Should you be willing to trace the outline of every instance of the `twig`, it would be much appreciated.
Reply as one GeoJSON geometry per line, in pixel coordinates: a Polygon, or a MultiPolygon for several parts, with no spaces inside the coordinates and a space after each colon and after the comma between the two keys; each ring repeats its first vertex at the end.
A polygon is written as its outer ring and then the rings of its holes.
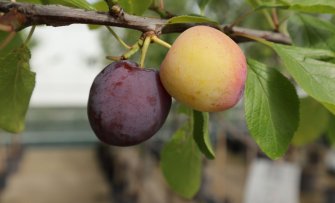
{"type": "MultiPolygon", "coordinates": [[[[29,26],[36,25],[63,26],[74,24],[91,24],[121,27],[138,30],[143,32],[152,31],[157,35],[171,33],[182,32],[188,28],[189,28],[198,24],[178,23],[180,24],[167,24],[167,19],[162,19],[143,17],[131,15],[123,11],[119,17],[113,17],[107,12],[98,12],[79,9],[56,5],[39,5],[23,3],[0,2],[0,12],[7,13],[3,16],[0,16],[0,20],[10,14],[12,18],[9,18],[16,23],[6,22],[9,24],[17,31],[29,26]]],[[[234,37],[234,32],[242,33],[265,39],[269,41],[286,44],[290,44],[291,42],[290,38],[284,34],[273,32],[237,27],[224,29],[225,33],[231,36],[237,42],[251,41],[251,39],[242,36],[234,37]]]]}
{"type": "Polygon", "coordinates": [[[248,37],[241,36],[244,35],[252,36],[256,38],[261,38],[268,41],[278,43],[291,45],[292,43],[291,39],[287,36],[281,33],[274,32],[268,31],[264,31],[246,28],[238,27],[234,27],[232,28],[231,29],[231,36],[234,40],[240,42],[251,41],[253,40],[248,37]]]}
{"type": "MultiPolygon", "coordinates": [[[[107,12],[102,12],[90,11],[63,6],[57,5],[40,5],[34,4],[20,3],[0,2],[0,12],[4,12],[11,15],[15,15],[16,19],[10,19],[19,22],[14,25],[14,30],[20,30],[26,27],[34,25],[64,26],[75,24],[90,24],[112,26],[129,28],[141,31],[143,32],[151,30],[156,31],[160,31],[167,21],[162,19],[149,18],[136,16],[128,14],[122,11],[121,16],[116,18],[112,16],[107,12]]],[[[0,19],[6,16],[1,17],[0,19]]]]}

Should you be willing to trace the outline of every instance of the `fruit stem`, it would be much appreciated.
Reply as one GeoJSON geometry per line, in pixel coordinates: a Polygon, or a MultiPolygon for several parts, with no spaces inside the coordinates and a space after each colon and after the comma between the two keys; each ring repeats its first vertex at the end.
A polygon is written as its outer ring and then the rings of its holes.
{"type": "Polygon", "coordinates": [[[159,38],[155,35],[154,34],[151,38],[151,40],[158,44],[163,46],[169,49],[171,48],[171,45],[168,43],[159,38]]]}
{"type": "Polygon", "coordinates": [[[128,59],[129,58],[137,52],[140,48],[140,44],[141,42],[139,41],[132,46],[131,47],[129,51],[122,55],[122,56],[124,59],[128,59]]]}
{"type": "Polygon", "coordinates": [[[142,49],[142,51],[140,61],[140,67],[143,68],[144,66],[144,62],[148,49],[149,46],[151,41],[151,36],[146,36],[146,37],[143,44],[142,49]]]}
{"type": "Polygon", "coordinates": [[[114,61],[118,61],[122,60],[122,56],[106,56],[106,59],[114,61]]]}
{"type": "Polygon", "coordinates": [[[120,44],[121,42],[121,46],[122,45],[127,49],[131,49],[131,47],[127,44],[117,35],[113,29],[108,26],[105,27],[109,30],[109,31],[115,38],[120,44]]]}
{"type": "Polygon", "coordinates": [[[125,60],[129,58],[137,52],[140,48],[140,44],[144,43],[141,41],[143,40],[139,40],[139,41],[132,46],[131,46],[129,51],[120,56],[106,56],[106,59],[113,60],[111,61],[116,61],[125,60]]]}

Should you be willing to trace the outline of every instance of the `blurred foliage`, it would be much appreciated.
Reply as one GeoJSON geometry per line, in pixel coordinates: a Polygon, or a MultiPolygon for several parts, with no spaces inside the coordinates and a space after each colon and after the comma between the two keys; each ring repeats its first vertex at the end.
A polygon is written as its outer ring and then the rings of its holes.
{"type": "Polygon", "coordinates": [[[300,100],[300,123],[298,128],[294,135],[292,142],[293,145],[301,146],[312,142],[319,137],[322,133],[326,132],[328,125],[328,119],[329,115],[326,109],[322,107],[322,105],[310,97],[306,97],[301,99],[300,100]]]}

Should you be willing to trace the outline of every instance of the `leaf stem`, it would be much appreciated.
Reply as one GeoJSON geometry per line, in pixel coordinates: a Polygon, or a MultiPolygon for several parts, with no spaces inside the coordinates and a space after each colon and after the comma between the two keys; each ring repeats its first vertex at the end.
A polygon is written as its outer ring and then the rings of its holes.
{"type": "Polygon", "coordinates": [[[109,30],[109,31],[114,37],[117,41],[121,43],[126,49],[131,49],[131,47],[127,44],[117,35],[113,29],[108,26],[105,27],[109,30]]]}
{"type": "Polygon", "coordinates": [[[155,35],[154,34],[151,38],[151,40],[160,45],[165,47],[169,49],[171,48],[171,45],[163,40],[159,38],[155,35]]]}
{"type": "Polygon", "coordinates": [[[7,25],[0,24],[0,30],[3,31],[8,32],[12,32],[13,30],[11,26],[7,25]]]}
{"type": "Polygon", "coordinates": [[[151,41],[151,36],[146,36],[142,47],[142,51],[140,61],[140,67],[143,68],[144,66],[144,62],[148,49],[149,46],[151,41]]]}
{"type": "Polygon", "coordinates": [[[255,41],[259,42],[265,45],[272,47],[272,42],[270,42],[262,38],[251,35],[248,34],[235,32],[234,35],[235,36],[239,36],[254,40],[255,41]]]}
{"type": "Polygon", "coordinates": [[[279,30],[279,22],[277,10],[274,8],[272,10],[272,15],[273,23],[275,28],[274,29],[276,30],[273,30],[278,32],[279,30]]]}
{"type": "Polygon", "coordinates": [[[162,10],[164,10],[164,0],[159,0],[159,8],[162,10]]]}
{"type": "Polygon", "coordinates": [[[24,43],[25,45],[29,45],[28,44],[30,41],[35,30],[36,26],[34,24],[31,28],[27,38],[26,39],[24,43]]]}
{"type": "Polygon", "coordinates": [[[16,34],[16,32],[10,32],[8,36],[0,43],[0,50],[7,46],[14,37],[16,34]]]}
{"type": "MultiPolygon", "coordinates": [[[[273,19],[272,20],[271,16],[267,10],[262,10],[262,14],[263,13],[265,17],[272,29],[275,29],[276,28],[274,24],[273,19]]],[[[256,1],[259,6],[261,4],[260,0],[258,0],[256,1]]]]}
{"type": "Polygon", "coordinates": [[[253,13],[255,12],[254,8],[253,10],[250,10],[245,12],[240,16],[235,19],[229,26],[229,28],[231,28],[237,25],[247,17],[253,13]]]}

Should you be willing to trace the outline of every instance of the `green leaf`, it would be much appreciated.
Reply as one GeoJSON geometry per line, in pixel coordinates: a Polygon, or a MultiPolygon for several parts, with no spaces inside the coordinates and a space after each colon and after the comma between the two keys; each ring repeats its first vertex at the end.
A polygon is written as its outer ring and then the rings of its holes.
{"type": "Polygon", "coordinates": [[[325,107],[333,114],[335,115],[335,105],[324,103],[322,103],[324,106],[325,107]]]}
{"type": "MultiPolygon", "coordinates": [[[[0,50],[0,57],[6,55],[14,49],[17,48],[22,45],[23,41],[22,42],[21,34],[19,33],[17,33],[14,37],[6,46],[1,49],[0,50]]],[[[6,32],[1,32],[0,30],[0,43],[4,41],[8,35],[8,33],[6,32]]]]}
{"type": "Polygon", "coordinates": [[[263,64],[254,60],[248,59],[248,70],[244,103],[245,101],[245,115],[248,128],[252,136],[260,147],[270,158],[275,159],[283,155],[287,150],[294,133],[298,126],[299,115],[298,111],[299,107],[299,102],[294,86],[279,72],[276,69],[268,68],[263,64]]]}
{"type": "Polygon", "coordinates": [[[335,104],[335,64],[317,60],[324,57],[330,57],[325,55],[322,57],[321,53],[323,52],[327,55],[327,51],[302,48],[271,43],[271,45],[280,57],[288,71],[300,86],[311,96],[320,102],[325,103],[331,104],[335,104]]]}
{"type": "Polygon", "coordinates": [[[266,7],[270,6],[271,7],[278,5],[286,5],[286,4],[275,2],[272,0],[246,0],[251,6],[255,8],[261,6],[261,7],[265,6],[266,7]]]}
{"type": "MultiPolygon", "coordinates": [[[[312,13],[335,13],[335,1],[331,0],[313,0],[315,1],[309,0],[278,0],[275,2],[267,2],[261,3],[258,9],[269,8],[279,8],[292,10],[297,11],[312,13]]],[[[251,2],[255,0],[247,0],[251,2]]]]}
{"type": "Polygon", "coordinates": [[[34,88],[35,82],[35,73],[31,72],[29,65],[30,53],[27,47],[20,47],[5,55],[0,57],[0,128],[1,128],[9,132],[18,133],[24,129],[24,122],[26,113],[28,108],[31,95],[34,88]]]}
{"type": "Polygon", "coordinates": [[[257,7],[259,3],[257,0],[246,0],[253,8],[257,7]]]}
{"type": "Polygon", "coordinates": [[[324,131],[325,133],[328,123],[328,115],[329,115],[326,109],[319,103],[310,97],[308,97],[300,99],[300,118],[299,125],[298,129],[294,135],[292,142],[292,144],[299,146],[307,144],[312,142],[317,138],[321,136],[324,131]]]}
{"type": "Polygon", "coordinates": [[[104,1],[106,0],[101,0],[91,5],[96,9],[94,10],[108,12],[109,10],[109,8],[106,2],[104,1]]]}
{"type": "Polygon", "coordinates": [[[186,23],[207,23],[212,24],[216,26],[218,26],[220,25],[216,22],[206,17],[200,16],[184,15],[179,16],[173,17],[168,20],[168,24],[186,23]]]}
{"type": "Polygon", "coordinates": [[[31,3],[36,4],[41,4],[41,1],[39,0],[17,0],[17,2],[31,3]]]}
{"type": "Polygon", "coordinates": [[[171,140],[167,143],[165,145],[161,153],[161,162],[160,164],[165,178],[171,189],[183,197],[188,198],[192,198],[196,194],[200,187],[201,177],[201,153],[198,148],[191,134],[190,135],[191,130],[189,126],[186,125],[175,132],[171,140]]]}
{"type": "Polygon", "coordinates": [[[335,143],[335,117],[334,115],[330,115],[329,119],[329,123],[328,128],[327,137],[332,145],[334,145],[335,143]]]}
{"type": "Polygon", "coordinates": [[[204,15],[204,12],[208,4],[211,0],[197,0],[198,4],[200,10],[202,15],[204,15]]]}
{"type": "Polygon", "coordinates": [[[71,7],[84,9],[89,10],[95,10],[95,8],[85,0],[39,0],[44,4],[55,4],[67,6],[71,7]]]}
{"type": "MultiPolygon", "coordinates": [[[[109,11],[109,8],[107,4],[104,0],[100,0],[102,1],[99,1],[93,4],[92,5],[96,11],[100,11],[107,12],[109,11]]],[[[90,30],[94,30],[99,28],[102,26],[100,25],[88,25],[88,26],[90,30]]]]}
{"type": "Polygon", "coordinates": [[[333,0],[285,0],[281,0],[282,2],[287,4],[288,6],[289,4],[289,9],[298,11],[316,13],[335,13],[335,1],[333,0]]]}
{"type": "Polygon", "coordinates": [[[282,45],[273,43],[269,43],[269,45],[277,51],[277,50],[279,50],[274,48],[279,47],[280,52],[287,51],[290,56],[291,54],[291,57],[295,57],[298,59],[296,60],[303,61],[307,59],[307,58],[319,60],[327,60],[335,58],[335,53],[329,50],[321,49],[309,48],[305,48],[294,46],[282,45]]]}
{"type": "Polygon", "coordinates": [[[293,39],[294,44],[299,46],[315,48],[332,50],[334,53],[335,49],[335,25],[327,21],[322,20],[318,18],[308,15],[297,14],[290,17],[288,23],[288,30],[292,39],[293,39]]]}
{"type": "Polygon", "coordinates": [[[142,1],[136,0],[118,0],[119,5],[127,12],[131,14],[137,15],[141,15],[149,8],[152,3],[152,0],[140,0],[142,1]]]}
{"type": "Polygon", "coordinates": [[[208,158],[210,159],[214,159],[215,158],[215,154],[212,146],[209,134],[208,124],[209,122],[209,113],[205,112],[201,112],[194,110],[193,111],[193,135],[194,139],[202,153],[208,158]]]}

